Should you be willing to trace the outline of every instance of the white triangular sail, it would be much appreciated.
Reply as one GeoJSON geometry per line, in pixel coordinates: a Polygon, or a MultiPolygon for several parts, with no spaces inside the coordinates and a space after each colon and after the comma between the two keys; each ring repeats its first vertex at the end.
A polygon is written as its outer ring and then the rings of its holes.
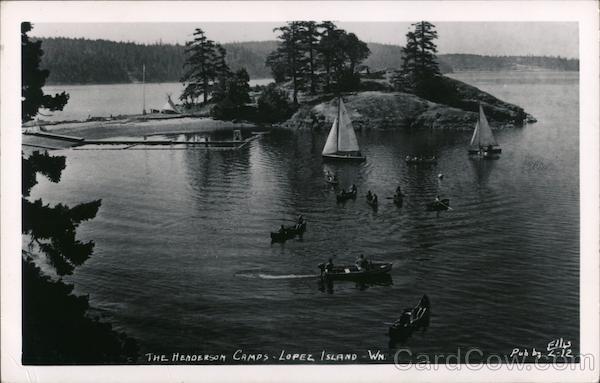
{"type": "Polygon", "coordinates": [[[338,149],[338,121],[337,116],[334,121],[322,153],[324,155],[337,153],[338,149]]]}
{"type": "Polygon", "coordinates": [[[486,117],[480,103],[479,108],[479,118],[474,131],[470,144],[473,146],[482,147],[486,147],[490,145],[495,146],[499,146],[493,135],[491,128],[490,128],[486,117]]]}
{"type": "Polygon", "coordinates": [[[339,152],[356,152],[360,150],[358,145],[357,138],[347,111],[342,100],[340,98],[339,107],[339,116],[338,149],[339,152]]]}
{"type": "Polygon", "coordinates": [[[470,144],[472,146],[478,146],[479,134],[479,122],[476,122],[475,128],[471,139],[470,144]]]}
{"type": "Polygon", "coordinates": [[[177,107],[172,100],[170,95],[167,95],[167,102],[168,104],[174,112],[179,113],[180,113],[177,107]]]}

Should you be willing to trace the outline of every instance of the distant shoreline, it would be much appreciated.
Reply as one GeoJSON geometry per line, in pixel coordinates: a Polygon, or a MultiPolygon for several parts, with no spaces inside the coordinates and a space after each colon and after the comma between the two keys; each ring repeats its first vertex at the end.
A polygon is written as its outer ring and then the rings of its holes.
{"type": "MultiPolygon", "coordinates": [[[[503,68],[495,70],[487,69],[456,69],[445,74],[450,75],[453,73],[491,73],[514,72],[518,72],[522,73],[527,72],[545,72],[550,73],[554,72],[559,73],[564,73],[569,72],[574,73],[578,73],[580,69],[574,70],[567,70],[555,69],[540,67],[529,67],[525,68],[503,68]]],[[[104,85],[108,86],[113,85],[141,85],[144,83],[135,81],[137,82],[122,82],[100,83],[59,83],[47,82],[44,87],[75,86],[83,86],[104,85]]],[[[150,82],[146,82],[147,86],[149,84],[155,85],[166,84],[182,83],[176,79],[172,81],[150,82]]],[[[252,78],[249,82],[266,80],[275,81],[271,78],[252,78]]],[[[256,86],[251,84],[251,87],[256,86]]]]}
{"type": "MultiPolygon", "coordinates": [[[[102,85],[141,85],[145,84],[139,81],[134,81],[132,82],[109,82],[87,83],[76,82],[70,83],[61,83],[47,82],[44,87],[69,86],[79,86],[102,85]]],[[[147,85],[175,84],[176,83],[182,84],[183,89],[183,84],[178,80],[174,80],[172,81],[146,81],[145,83],[147,85]]],[[[271,78],[251,78],[249,83],[268,80],[271,81],[275,81],[271,78]]],[[[256,86],[251,84],[251,87],[256,86]]]]}

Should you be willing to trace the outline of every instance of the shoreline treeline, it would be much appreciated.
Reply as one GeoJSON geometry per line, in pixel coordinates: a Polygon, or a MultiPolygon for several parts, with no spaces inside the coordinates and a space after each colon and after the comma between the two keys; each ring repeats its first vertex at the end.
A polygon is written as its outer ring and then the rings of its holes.
{"type": "MultiPolygon", "coordinates": [[[[183,65],[185,58],[183,45],[159,44],[146,45],[129,42],[65,38],[34,38],[42,41],[44,53],[41,66],[51,71],[46,84],[90,84],[133,83],[142,81],[142,65],[146,64],[146,82],[178,82],[183,74],[183,65]]],[[[577,71],[579,67],[579,59],[548,56],[487,56],[468,54],[444,54],[438,56],[441,73],[468,70],[509,70],[521,66],[529,66],[552,70],[577,71]]],[[[220,44],[227,50],[226,60],[229,67],[235,71],[244,66],[252,79],[272,77],[271,70],[265,64],[266,56],[277,48],[277,41],[253,41],[220,44]]],[[[373,71],[402,67],[401,47],[396,45],[373,43],[366,43],[371,53],[362,63],[373,71]]]]}

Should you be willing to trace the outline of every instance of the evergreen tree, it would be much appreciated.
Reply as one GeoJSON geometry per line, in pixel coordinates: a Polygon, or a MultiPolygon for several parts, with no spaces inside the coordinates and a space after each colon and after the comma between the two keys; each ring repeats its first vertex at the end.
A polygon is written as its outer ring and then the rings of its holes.
{"type": "Polygon", "coordinates": [[[436,55],[437,51],[437,47],[434,41],[438,36],[434,25],[426,21],[422,21],[411,25],[414,27],[414,31],[409,31],[406,36],[407,42],[403,50],[404,59],[402,69],[402,74],[412,78],[417,81],[430,78],[440,73],[436,55]]]}
{"type": "MultiPolygon", "coordinates": [[[[35,261],[48,263],[59,277],[71,274],[76,266],[83,264],[93,253],[94,241],[82,242],[76,239],[76,229],[81,222],[94,218],[101,204],[101,199],[71,207],[61,204],[52,207],[43,203],[41,199],[32,202],[28,199],[31,190],[37,183],[37,173],[42,174],[52,182],[59,182],[66,163],[65,157],[55,157],[35,152],[26,158],[22,156],[22,236],[27,249],[22,251],[22,307],[23,313],[22,330],[22,363],[27,364],[104,363],[121,363],[134,361],[137,357],[138,349],[136,342],[124,334],[114,332],[109,324],[102,323],[87,317],[88,298],[71,295],[74,286],[65,284],[60,280],[54,281],[35,265],[35,261]]],[[[38,69],[42,53],[40,42],[31,43],[26,34],[31,28],[31,23],[22,23],[22,54],[23,108],[22,123],[32,119],[41,107],[56,110],[61,110],[69,99],[65,93],[53,97],[44,95],[41,89],[50,72],[38,69]]]]}
{"type": "Polygon", "coordinates": [[[282,83],[286,81],[287,77],[287,65],[285,60],[283,56],[279,50],[275,50],[268,54],[266,60],[265,65],[270,68],[272,76],[276,83],[282,83]]]}
{"type": "Polygon", "coordinates": [[[440,73],[436,55],[437,51],[437,47],[434,41],[438,36],[434,25],[426,21],[422,21],[411,25],[415,30],[407,32],[406,39],[407,39],[406,46],[402,49],[403,61],[401,71],[394,76],[393,81],[396,88],[401,90],[414,91],[423,95],[429,95],[434,91],[435,83],[435,79],[440,73]]]}
{"type": "Polygon", "coordinates": [[[68,101],[69,95],[64,92],[53,96],[45,95],[42,89],[49,75],[49,71],[40,69],[41,58],[44,53],[41,47],[41,41],[31,41],[27,34],[32,28],[32,24],[24,21],[21,25],[21,39],[22,69],[21,73],[22,77],[22,122],[26,122],[31,120],[37,115],[39,108],[43,108],[53,111],[62,110],[68,101]]]}
{"type": "Polygon", "coordinates": [[[222,99],[225,95],[227,91],[227,83],[229,79],[232,75],[232,73],[226,62],[226,57],[227,51],[220,44],[216,44],[212,63],[214,70],[215,80],[216,80],[212,90],[213,92],[212,96],[214,101],[218,101],[222,99]]]}
{"type": "Polygon", "coordinates": [[[258,113],[259,119],[266,122],[274,122],[283,121],[289,118],[293,113],[295,109],[293,107],[289,102],[289,98],[287,92],[276,85],[277,84],[270,83],[263,91],[257,101],[258,113]]]}
{"type": "Polygon", "coordinates": [[[322,64],[325,71],[325,90],[329,92],[331,79],[331,72],[334,65],[337,45],[339,42],[339,35],[341,31],[337,29],[334,23],[330,21],[325,21],[318,26],[321,29],[318,49],[322,64]]]}
{"type": "Polygon", "coordinates": [[[365,43],[358,39],[356,35],[352,33],[347,34],[345,31],[341,36],[341,43],[339,47],[340,53],[336,56],[342,59],[338,62],[342,65],[338,67],[336,75],[337,81],[337,87],[339,91],[349,91],[358,89],[360,85],[360,76],[357,71],[361,62],[367,58],[370,53],[370,51],[365,43]]]}
{"type": "Polygon", "coordinates": [[[317,60],[317,47],[319,40],[318,24],[313,21],[302,21],[300,23],[299,38],[307,57],[308,75],[308,80],[310,84],[310,91],[313,95],[316,92],[317,82],[316,74],[318,65],[317,60]]]}
{"type": "Polygon", "coordinates": [[[194,103],[198,97],[203,96],[203,102],[207,103],[211,84],[215,77],[215,68],[214,66],[215,54],[214,50],[215,46],[213,41],[208,39],[200,28],[196,28],[193,35],[194,39],[186,43],[185,53],[187,57],[184,65],[187,69],[183,76],[182,80],[186,85],[182,94],[179,100],[194,103]]]}
{"type": "Polygon", "coordinates": [[[274,31],[279,31],[280,44],[275,53],[271,54],[267,60],[267,66],[274,65],[277,69],[285,68],[284,72],[286,79],[291,79],[293,90],[293,103],[298,104],[298,91],[305,89],[305,76],[307,72],[308,61],[305,55],[305,50],[301,40],[302,36],[301,22],[293,21],[282,27],[275,28],[274,31]]]}
{"type": "Polygon", "coordinates": [[[245,104],[251,102],[249,94],[250,90],[249,81],[249,76],[246,70],[243,68],[228,76],[223,86],[219,88],[218,92],[213,93],[213,98],[216,102],[216,104],[211,111],[211,115],[215,118],[220,119],[228,119],[242,117],[245,104]]]}

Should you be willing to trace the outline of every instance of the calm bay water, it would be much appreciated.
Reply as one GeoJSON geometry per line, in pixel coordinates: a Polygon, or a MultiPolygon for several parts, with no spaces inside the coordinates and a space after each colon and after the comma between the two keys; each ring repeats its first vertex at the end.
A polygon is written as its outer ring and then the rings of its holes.
{"type": "Polygon", "coordinates": [[[465,153],[471,133],[367,131],[358,136],[368,162],[361,164],[323,165],[320,154],[328,132],[272,132],[239,151],[214,152],[186,150],[57,151],[68,158],[61,182],[53,185],[44,179],[32,190],[32,198],[43,198],[45,202],[73,204],[99,198],[103,200],[98,216],[78,229],[80,239],[96,241],[95,254],[68,279],[76,285],[76,292],[88,294],[97,314],[139,340],[143,352],[233,353],[236,349],[278,356],[282,349],[292,352],[356,352],[362,355],[369,349],[393,353],[398,346],[388,344],[387,325],[427,293],[432,305],[431,326],[423,333],[415,334],[404,344],[415,353],[453,353],[476,346],[486,353],[510,354],[514,347],[545,349],[549,342],[560,337],[571,340],[574,353],[579,350],[579,246],[578,73],[505,72],[499,73],[460,73],[453,76],[509,102],[516,103],[537,118],[539,123],[496,132],[503,151],[499,161],[470,161],[465,153]],[[337,264],[350,263],[361,253],[375,260],[393,262],[391,286],[359,286],[350,282],[335,283],[332,294],[319,286],[317,264],[332,256],[337,264]],[[303,240],[270,245],[269,232],[302,212],[309,224],[303,240]],[[334,191],[324,182],[323,171],[337,171],[343,186],[356,182],[361,198],[337,205],[334,191]],[[436,167],[407,166],[402,158],[412,153],[435,154],[440,158],[436,167]],[[451,200],[452,212],[426,213],[424,206],[438,194],[451,200]],[[369,188],[380,196],[380,207],[375,213],[362,198],[369,188]],[[401,209],[387,199],[399,184],[407,196],[401,209]]]}
{"type": "MultiPolygon", "coordinates": [[[[38,115],[38,118],[49,121],[84,120],[90,116],[97,117],[103,117],[123,115],[141,114],[144,106],[143,85],[139,84],[112,84],[90,85],[54,85],[44,87],[44,92],[48,94],[60,93],[64,91],[70,95],[69,101],[62,111],[42,111],[43,115],[38,115]]],[[[145,85],[145,105],[147,112],[151,109],[160,109],[167,103],[167,95],[171,95],[172,101],[177,102],[183,90],[183,85],[179,83],[150,83],[145,85]]],[[[249,82],[250,86],[265,85],[274,80],[270,79],[254,79],[249,82]]]]}

